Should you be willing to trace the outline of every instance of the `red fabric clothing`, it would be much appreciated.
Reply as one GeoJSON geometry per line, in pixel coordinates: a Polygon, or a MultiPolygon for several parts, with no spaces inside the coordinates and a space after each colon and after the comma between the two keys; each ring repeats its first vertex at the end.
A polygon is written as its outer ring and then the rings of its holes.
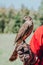
{"type": "Polygon", "coordinates": [[[39,27],[39,29],[38,27],[34,33],[32,38],[30,42],[30,47],[34,54],[36,54],[38,57],[40,62],[39,62],[33,65],[43,65],[43,25],[39,27]]]}

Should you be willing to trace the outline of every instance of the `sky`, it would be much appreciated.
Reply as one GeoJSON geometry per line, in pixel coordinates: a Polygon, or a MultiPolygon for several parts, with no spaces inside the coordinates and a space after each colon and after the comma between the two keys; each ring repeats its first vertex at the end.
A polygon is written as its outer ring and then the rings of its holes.
{"type": "Polygon", "coordinates": [[[16,9],[22,8],[21,7],[22,4],[29,9],[39,10],[38,9],[39,5],[40,7],[41,1],[42,0],[0,0],[0,7],[4,7],[8,8],[8,7],[12,6],[16,9]]]}

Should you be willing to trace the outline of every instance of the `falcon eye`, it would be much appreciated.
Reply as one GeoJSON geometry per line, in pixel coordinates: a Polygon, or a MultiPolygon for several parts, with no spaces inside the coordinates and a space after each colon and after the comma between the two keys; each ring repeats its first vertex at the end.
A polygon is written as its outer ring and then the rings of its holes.
{"type": "Polygon", "coordinates": [[[25,15],[23,19],[25,20],[29,17],[26,16],[25,15]]]}
{"type": "Polygon", "coordinates": [[[24,18],[29,18],[27,16],[24,18]]]}

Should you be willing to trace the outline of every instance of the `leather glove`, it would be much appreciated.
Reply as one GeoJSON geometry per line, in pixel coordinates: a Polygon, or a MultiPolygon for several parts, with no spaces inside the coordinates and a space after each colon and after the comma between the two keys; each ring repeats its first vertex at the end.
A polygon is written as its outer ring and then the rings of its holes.
{"type": "Polygon", "coordinates": [[[38,58],[37,57],[31,50],[29,45],[24,43],[20,44],[22,45],[19,45],[17,49],[19,57],[22,62],[24,62],[24,65],[31,65],[35,64],[38,58]]]}
{"type": "Polygon", "coordinates": [[[32,58],[32,54],[30,48],[28,44],[22,43],[23,44],[19,45],[17,49],[20,60],[24,62],[27,62],[28,61],[29,63],[32,58]]]}

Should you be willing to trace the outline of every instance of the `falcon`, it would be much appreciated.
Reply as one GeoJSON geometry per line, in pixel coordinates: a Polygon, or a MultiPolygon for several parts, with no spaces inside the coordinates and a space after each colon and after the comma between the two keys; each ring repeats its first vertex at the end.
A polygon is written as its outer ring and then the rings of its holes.
{"type": "Polygon", "coordinates": [[[17,50],[18,44],[19,46],[22,42],[25,43],[26,43],[25,40],[31,33],[33,29],[33,21],[31,17],[29,16],[25,16],[23,19],[24,23],[19,30],[17,36],[16,34],[15,43],[17,43],[14,51],[9,60],[12,61],[17,59],[17,50]]]}

